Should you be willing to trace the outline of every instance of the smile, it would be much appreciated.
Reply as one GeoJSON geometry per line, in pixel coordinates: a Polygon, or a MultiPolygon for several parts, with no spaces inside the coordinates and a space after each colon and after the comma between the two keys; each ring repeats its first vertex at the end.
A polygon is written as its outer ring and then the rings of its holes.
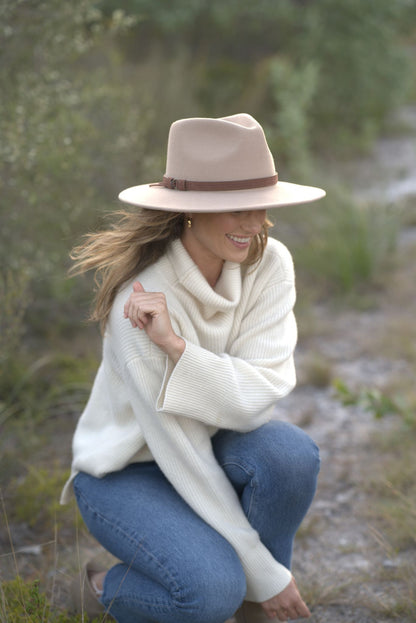
{"type": "Polygon", "coordinates": [[[236,244],[245,246],[250,243],[251,239],[251,237],[240,237],[229,234],[226,234],[227,238],[229,239],[236,244]]]}

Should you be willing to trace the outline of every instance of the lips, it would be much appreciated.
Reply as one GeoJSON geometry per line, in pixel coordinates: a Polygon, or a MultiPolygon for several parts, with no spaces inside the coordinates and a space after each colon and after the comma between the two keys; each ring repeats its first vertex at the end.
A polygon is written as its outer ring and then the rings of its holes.
{"type": "Polygon", "coordinates": [[[230,240],[236,245],[241,247],[245,247],[250,244],[251,240],[251,237],[241,237],[229,234],[226,234],[226,237],[230,240]]]}

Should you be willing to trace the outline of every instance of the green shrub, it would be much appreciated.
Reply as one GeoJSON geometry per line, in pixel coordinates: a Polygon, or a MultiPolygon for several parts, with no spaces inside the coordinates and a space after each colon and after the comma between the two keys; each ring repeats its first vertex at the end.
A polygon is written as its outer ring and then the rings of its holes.
{"type": "MultiPolygon", "coordinates": [[[[106,31],[92,0],[78,0],[70,5],[54,0],[46,3],[6,0],[1,7],[3,20],[0,32],[0,49],[4,50],[0,70],[0,90],[5,96],[0,99],[0,176],[3,181],[0,238],[0,263],[18,277],[23,270],[29,279],[24,292],[31,300],[31,313],[25,316],[25,322],[31,327],[54,325],[62,322],[66,303],[68,319],[77,308],[75,300],[68,304],[68,286],[64,286],[68,264],[68,253],[82,232],[97,226],[105,211],[112,207],[121,186],[132,179],[136,169],[145,170],[151,160],[146,150],[149,105],[137,101],[134,85],[120,70],[120,56],[110,42],[113,33],[106,31]]],[[[76,300],[76,292],[71,291],[71,298],[76,300]]]]}
{"type": "Polygon", "coordinates": [[[31,300],[27,285],[29,280],[28,272],[23,266],[20,269],[4,268],[0,272],[0,425],[4,421],[6,412],[10,410],[11,405],[10,400],[11,393],[16,385],[16,381],[24,376],[24,370],[17,356],[20,349],[20,341],[25,334],[24,316],[31,300]]]}
{"type": "Polygon", "coordinates": [[[81,357],[56,354],[52,352],[44,355],[31,362],[28,355],[24,356],[18,353],[7,362],[0,377],[0,425],[4,424],[10,417],[18,418],[38,424],[54,416],[63,415],[67,416],[79,414],[87,399],[93,378],[98,366],[97,358],[93,355],[86,354],[81,357]]]}
{"type": "Polygon", "coordinates": [[[21,577],[18,576],[12,581],[5,583],[1,586],[1,602],[2,620],[11,623],[20,623],[23,621],[30,621],[30,623],[41,623],[49,618],[49,612],[50,608],[45,595],[40,593],[39,588],[39,583],[35,581],[29,584],[25,584],[21,577]]]}
{"type": "Polygon", "coordinates": [[[72,517],[72,510],[68,511],[68,507],[60,505],[59,500],[62,489],[69,476],[69,472],[63,469],[56,464],[52,464],[47,468],[37,468],[32,465],[28,466],[25,476],[20,476],[10,487],[9,521],[23,522],[33,528],[39,528],[43,531],[51,533],[62,518],[70,512],[72,517]]]}
{"type": "Polygon", "coordinates": [[[295,264],[304,282],[302,286],[314,291],[318,296],[329,295],[348,297],[358,305],[367,303],[367,298],[371,288],[382,283],[386,268],[392,265],[397,238],[398,226],[398,216],[389,208],[379,205],[362,205],[357,203],[347,194],[329,189],[327,197],[321,203],[318,210],[308,207],[300,213],[305,216],[294,225],[295,233],[293,247],[295,264]]]}
{"type": "MultiPolygon", "coordinates": [[[[301,73],[312,62],[317,76],[310,117],[312,142],[328,149],[331,155],[342,150],[368,146],[380,130],[391,110],[401,103],[411,87],[411,56],[405,50],[404,37],[414,36],[414,2],[393,2],[386,0],[323,0],[317,2],[298,2],[294,0],[260,0],[255,3],[248,0],[213,0],[209,3],[202,0],[179,0],[173,4],[164,0],[129,0],[122,4],[124,9],[137,17],[137,24],[127,35],[128,42],[125,48],[132,59],[148,55],[157,41],[166,58],[184,48],[188,49],[196,61],[188,83],[197,86],[200,106],[206,115],[224,115],[237,111],[238,105],[249,101],[255,106],[248,111],[257,114],[263,121],[271,124],[276,111],[268,95],[268,80],[265,74],[266,86],[253,79],[257,69],[263,62],[275,57],[288,59],[294,73],[301,73]],[[248,97],[247,91],[257,91],[254,97],[248,97]]],[[[119,6],[117,0],[102,0],[98,4],[109,17],[119,6]]],[[[281,83],[282,97],[291,94],[292,82],[288,85],[281,83]]],[[[297,94],[302,98],[303,84],[292,100],[294,107],[298,107],[297,94]]]]}
{"type": "Polygon", "coordinates": [[[283,177],[296,173],[298,179],[307,175],[311,168],[310,149],[310,140],[311,130],[310,126],[312,102],[316,94],[318,75],[318,67],[312,59],[300,67],[287,58],[276,57],[269,62],[271,100],[272,98],[274,112],[270,117],[270,125],[267,130],[271,152],[281,155],[285,165],[283,171],[278,161],[276,165],[283,177]]]}
{"type": "Polygon", "coordinates": [[[401,19],[407,10],[406,4],[389,0],[321,0],[312,4],[305,17],[307,33],[303,41],[306,57],[313,57],[319,68],[319,77],[313,111],[313,132],[315,141],[321,146],[325,146],[331,155],[345,148],[349,150],[369,146],[377,135],[389,113],[403,100],[411,84],[410,56],[400,42],[401,19]]]}
{"type": "Polygon", "coordinates": [[[359,390],[352,390],[341,379],[335,379],[333,383],[337,398],[346,406],[360,406],[366,411],[372,414],[378,419],[388,415],[398,415],[408,428],[416,430],[416,414],[415,405],[411,404],[402,396],[391,396],[377,388],[363,388],[359,390]]]}
{"type": "MultiPolygon", "coordinates": [[[[70,615],[64,612],[59,612],[52,607],[47,597],[41,590],[38,581],[25,582],[19,575],[13,580],[0,584],[0,619],[1,623],[79,623],[87,623],[90,619],[85,615],[70,615]]],[[[100,619],[97,618],[93,620],[98,623],[100,619]]]]}

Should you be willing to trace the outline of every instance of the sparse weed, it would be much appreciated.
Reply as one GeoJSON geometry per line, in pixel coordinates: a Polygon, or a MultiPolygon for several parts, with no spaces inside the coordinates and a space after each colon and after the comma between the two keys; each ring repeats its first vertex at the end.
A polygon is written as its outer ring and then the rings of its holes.
{"type": "Polygon", "coordinates": [[[401,551],[407,548],[416,548],[416,473],[414,459],[414,450],[416,442],[416,421],[415,408],[400,397],[392,398],[377,389],[366,389],[359,391],[352,391],[342,381],[338,380],[333,383],[338,396],[344,405],[360,406],[378,418],[390,415],[398,416],[402,425],[374,436],[374,441],[379,451],[375,453],[367,469],[364,485],[369,501],[366,514],[380,527],[384,540],[392,549],[401,551]],[[383,466],[380,470],[380,456],[383,456],[383,466]]]}
{"type": "Polygon", "coordinates": [[[338,399],[346,406],[359,406],[368,412],[372,413],[378,419],[388,415],[396,415],[400,416],[405,424],[411,428],[416,428],[416,415],[414,406],[409,404],[402,396],[390,397],[377,388],[367,388],[357,391],[351,390],[341,379],[335,379],[333,385],[338,399]]]}
{"type": "Polygon", "coordinates": [[[410,548],[416,548],[416,474],[414,464],[414,449],[416,441],[415,436],[412,432],[400,430],[400,436],[389,434],[378,441],[379,454],[383,456],[383,468],[381,472],[378,463],[371,466],[364,485],[370,502],[368,506],[367,513],[373,522],[380,527],[384,540],[389,544],[391,551],[403,551],[410,548]]]}
{"type": "Polygon", "coordinates": [[[402,566],[390,572],[384,580],[388,582],[389,588],[388,600],[380,596],[378,601],[375,605],[375,609],[379,615],[396,621],[400,621],[412,623],[414,620],[414,615],[416,611],[416,586],[414,579],[416,576],[416,566],[414,562],[402,566]]]}
{"type": "Polygon", "coordinates": [[[334,584],[321,583],[317,580],[312,580],[308,582],[303,582],[300,579],[299,583],[299,587],[304,600],[312,610],[317,606],[328,605],[334,603],[338,603],[344,599],[345,591],[349,586],[350,582],[341,583],[335,580],[334,584]]]}
{"type": "MultiPolygon", "coordinates": [[[[1,513],[2,517],[0,524],[6,533],[1,535],[3,541],[9,540],[10,553],[2,554],[1,558],[11,559],[11,567],[8,571],[8,565],[2,562],[0,572],[0,623],[103,623],[106,618],[100,617],[92,620],[85,614],[70,614],[62,597],[58,597],[59,605],[56,601],[57,588],[55,578],[57,574],[58,552],[58,522],[55,521],[52,529],[54,536],[50,542],[41,544],[53,546],[54,567],[49,567],[49,557],[45,556],[40,566],[33,567],[29,566],[29,571],[19,558],[24,555],[24,548],[15,548],[9,516],[3,496],[0,490],[1,513]],[[43,566],[46,562],[47,568],[47,574],[43,566]],[[26,568],[25,572],[21,572],[22,567],[26,568]],[[46,578],[52,578],[52,582],[46,578]]],[[[74,515],[72,507],[69,518],[68,510],[68,526],[73,524],[75,518],[75,530],[72,526],[70,531],[75,533],[76,543],[79,544],[79,538],[78,523],[80,516],[78,512],[74,515]]],[[[14,516],[10,516],[11,521],[14,516]]]]}
{"type": "MultiPolygon", "coordinates": [[[[0,623],[22,623],[23,621],[27,623],[82,623],[94,623],[85,615],[71,615],[65,612],[54,610],[50,602],[45,594],[40,588],[40,584],[38,580],[26,582],[18,575],[13,580],[6,582],[0,584],[0,623]]],[[[98,623],[101,619],[95,618],[93,622],[98,623]]]]}

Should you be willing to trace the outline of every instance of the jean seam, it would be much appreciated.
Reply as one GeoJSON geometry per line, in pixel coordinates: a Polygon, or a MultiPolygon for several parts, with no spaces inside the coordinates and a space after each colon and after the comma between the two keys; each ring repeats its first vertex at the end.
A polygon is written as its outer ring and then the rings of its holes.
{"type": "Polygon", "coordinates": [[[248,520],[250,520],[251,514],[255,501],[255,496],[257,492],[258,483],[254,476],[255,476],[255,469],[251,466],[247,467],[236,461],[228,461],[221,464],[221,467],[224,468],[228,466],[234,466],[238,468],[249,476],[251,480],[246,484],[250,484],[250,497],[246,516],[248,520]]]}
{"type": "MultiPolygon", "coordinates": [[[[183,602],[183,599],[180,593],[180,588],[171,571],[167,569],[167,567],[161,563],[157,557],[152,553],[141,543],[136,538],[131,536],[121,525],[112,522],[99,512],[88,501],[84,494],[78,490],[77,491],[78,498],[81,499],[85,506],[93,513],[104,523],[116,530],[127,540],[136,546],[136,551],[132,560],[130,563],[125,562],[123,563],[131,567],[139,551],[142,550],[157,567],[163,571],[162,575],[169,583],[168,589],[171,593],[172,597],[178,601],[176,602],[183,602]]],[[[145,604],[149,604],[149,602],[141,602],[145,604]]],[[[114,600],[118,597],[114,596],[114,600]]]]}

